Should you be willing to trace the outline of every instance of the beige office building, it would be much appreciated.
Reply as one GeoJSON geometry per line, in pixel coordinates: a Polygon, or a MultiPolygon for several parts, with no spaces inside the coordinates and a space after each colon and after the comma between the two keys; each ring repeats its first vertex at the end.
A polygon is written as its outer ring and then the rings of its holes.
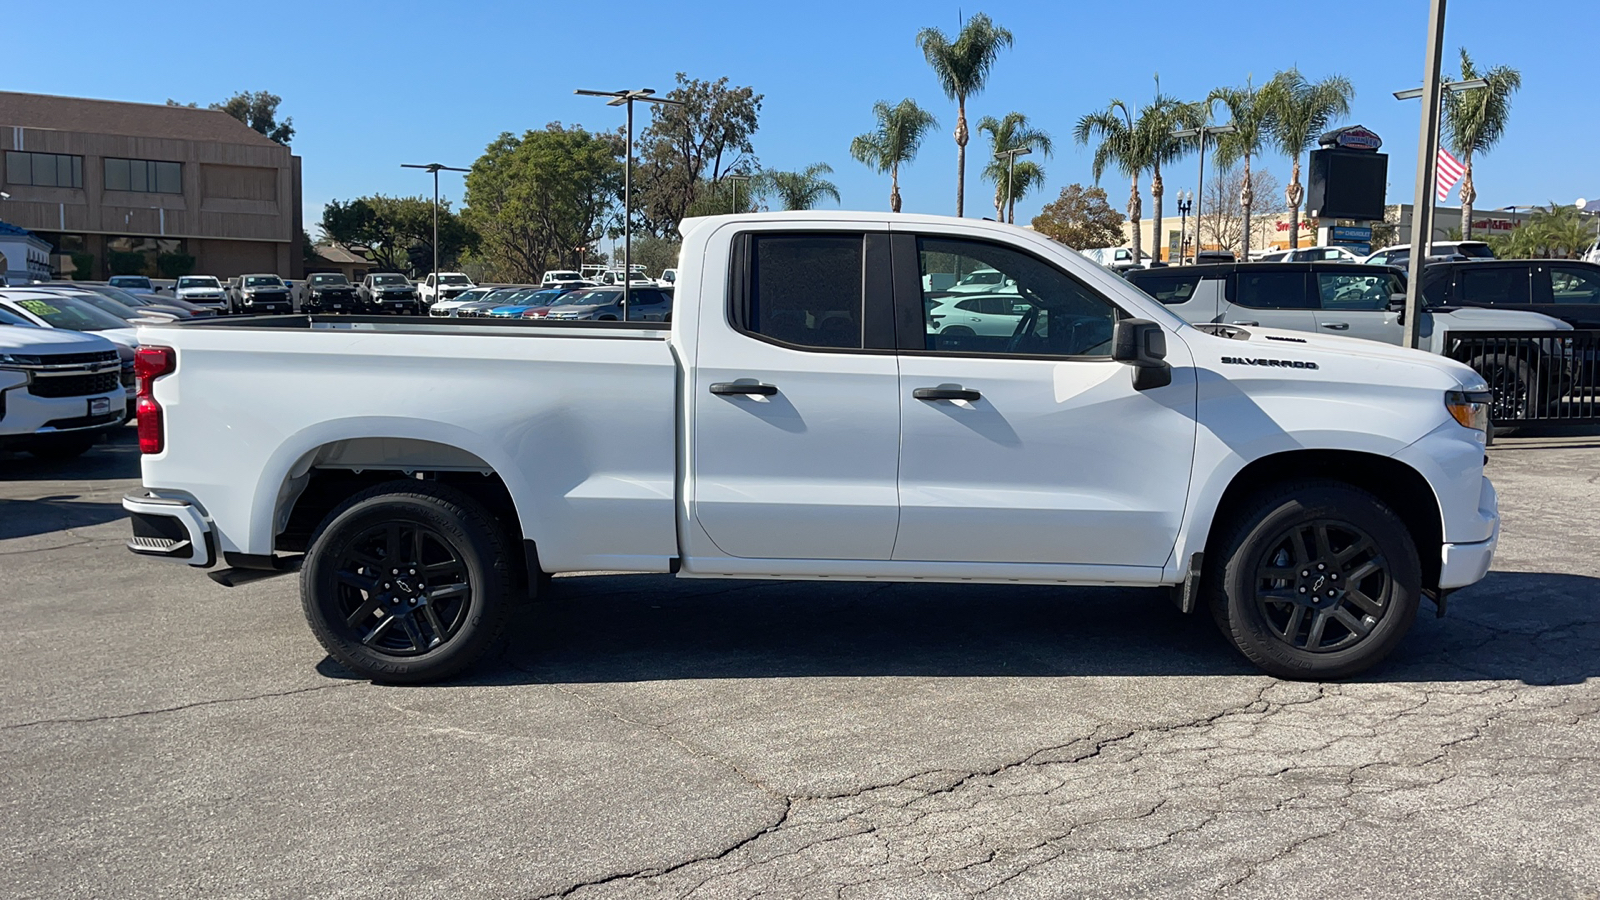
{"type": "Polygon", "coordinates": [[[296,278],[303,272],[300,158],[221,111],[41,95],[0,92],[0,189],[11,196],[0,200],[0,220],[29,230],[51,244],[51,268],[67,278],[76,270],[98,280],[131,268],[155,278],[192,261],[192,272],[227,277],[263,271],[296,278]]]}

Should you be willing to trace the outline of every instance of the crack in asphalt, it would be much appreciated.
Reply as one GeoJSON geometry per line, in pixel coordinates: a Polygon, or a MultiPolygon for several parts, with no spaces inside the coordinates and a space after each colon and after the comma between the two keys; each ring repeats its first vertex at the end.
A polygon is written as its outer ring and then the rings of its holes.
{"type": "Polygon", "coordinates": [[[135,718],[182,711],[204,707],[240,703],[326,691],[359,686],[365,682],[336,683],[239,697],[209,699],[174,706],[87,717],[68,717],[36,720],[0,726],[0,732],[48,725],[69,724],[86,724],[135,718]]]}

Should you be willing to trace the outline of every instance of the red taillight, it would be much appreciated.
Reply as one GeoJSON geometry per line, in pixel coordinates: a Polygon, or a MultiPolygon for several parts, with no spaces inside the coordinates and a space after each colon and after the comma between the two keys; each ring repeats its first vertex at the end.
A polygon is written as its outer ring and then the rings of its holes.
{"type": "Polygon", "coordinates": [[[136,412],[138,434],[141,454],[158,454],[164,450],[164,434],[162,409],[153,396],[153,382],[155,378],[172,373],[176,368],[175,352],[171,348],[156,346],[143,346],[136,351],[135,362],[135,373],[137,381],[136,412]]]}

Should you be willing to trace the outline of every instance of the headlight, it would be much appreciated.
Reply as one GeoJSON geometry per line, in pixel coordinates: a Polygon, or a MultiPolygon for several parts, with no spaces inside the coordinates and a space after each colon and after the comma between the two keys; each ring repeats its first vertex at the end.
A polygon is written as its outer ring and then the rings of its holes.
{"type": "Polygon", "coordinates": [[[1476,390],[1472,391],[1448,391],[1445,395],[1445,406],[1455,420],[1465,428],[1487,432],[1489,425],[1490,404],[1493,398],[1492,392],[1488,390],[1476,390]]]}

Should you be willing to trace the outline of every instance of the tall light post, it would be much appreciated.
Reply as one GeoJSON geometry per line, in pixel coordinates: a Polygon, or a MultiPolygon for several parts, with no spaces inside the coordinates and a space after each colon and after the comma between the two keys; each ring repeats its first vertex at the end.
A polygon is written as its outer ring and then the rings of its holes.
{"type": "Polygon", "coordinates": [[[753,176],[746,174],[725,173],[722,179],[732,183],[733,191],[731,213],[738,213],[740,210],[737,202],[738,198],[738,188],[741,181],[747,183],[751,181],[753,176]]]}
{"type": "MultiPolygon", "coordinates": [[[[439,213],[439,171],[469,172],[470,169],[451,167],[438,163],[428,164],[401,164],[405,168],[424,169],[433,175],[434,189],[433,209],[432,264],[431,272],[435,280],[433,297],[436,303],[441,293],[439,282],[439,237],[438,233],[439,213]]],[[[421,304],[419,291],[419,309],[421,304]]]]}
{"type": "Polygon", "coordinates": [[[1180,244],[1178,256],[1178,264],[1183,264],[1185,256],[1185,245],[1188,241],[1187,224],[1187,217],[1193,206],[1193,193],[1180,190],[1177,195],[1177,207],[1180,214],[1180,244]]]}
{"type": "MultiPolygon", "coordinates": [[[[1007,177],[1005,199],[1007,206],[1012,205],[1013,177],[1016,157],[1029,155],[1032,150],[1024,146],[1001,151],[995,155],[997,159],[1003,157],[1007,158],[1007,177]]],[[[1003,208],[1001,214],[1001,220],[1006,221],[1003,208]]]]}
{"type": "MultiPolygon", "coordinates": [[[[1173,130],[1172,135],[1179,138],[1194,137],[1198,139],[1199,159],[1199,170],[1195,200],[1195,234],[1194,245],[1196,260],[1202,246],[1200,233],[1201,223],[1201,210],[1203,206],[1204,174],[1204,163],[1206,147],[1209,141],[1218,135],[1236,132],[1236,127],[1230,123],[1225,125],[1205,126],[1194,128],[1173,130]]],[[[1206,117],[1209,118],[1209,103],[1206,117]]]]}
{"type": "Polygon", "coordinates": [[[1446,0],[1431,0],[1423,82],[1422,87],[1393,92],[1396,100],[1423,99],[1423,110],[1421,120],[1411,231],[1411,244],[1406,293],[1404,347],[1416,348],[1420,345],[1422,304],[1421,282],[1432,238],[1442,97],[1444,93],[1488,87],[1486,80],[1478,79],[1447,83],[1440,82],[1445,22],[1446,0]]]}
{"type": "Polygon", "coordinates": [[[626,106],[626,137],[624,195],[624,263],[622,320],[627,322],[631,306],[631,170],[633,151],[633,140],[634,102],[640,101],[666,105],[683,105],[682,101],[653,97],[654,89],[639,89],[607,92],[576,89],[576,95],[603,97],[610,98],[607,106],[626,106]]]}

